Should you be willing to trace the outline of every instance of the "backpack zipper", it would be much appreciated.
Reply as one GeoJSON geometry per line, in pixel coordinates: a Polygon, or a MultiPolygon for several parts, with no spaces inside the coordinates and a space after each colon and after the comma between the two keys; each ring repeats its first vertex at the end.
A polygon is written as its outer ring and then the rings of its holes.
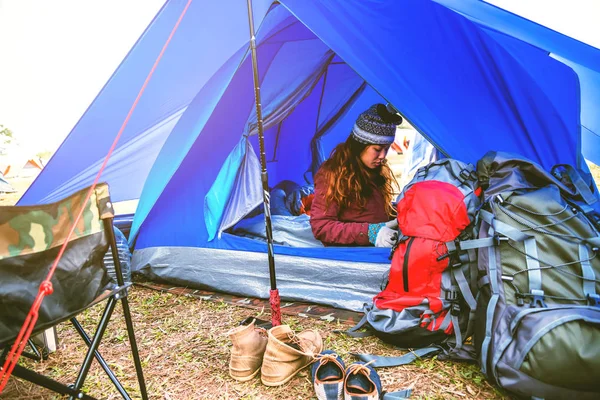
{"type": "Polygon", "coordinates": [[[409,291],[408,278],[408,262],[411,246],[415,238],[411,237],[408,242],[403,262],[403,279],[404,291],[407,292],[409,291]]]}

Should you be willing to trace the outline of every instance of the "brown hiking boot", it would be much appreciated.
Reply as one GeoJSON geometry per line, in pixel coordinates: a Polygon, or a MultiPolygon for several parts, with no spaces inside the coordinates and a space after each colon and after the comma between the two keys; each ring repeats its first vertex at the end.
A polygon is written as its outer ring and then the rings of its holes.
{"type": "Polygon", "coordinates": [[[286,383],[300,370],[310,365],[323,348],[322,339],[318,332],[311,330],[305,331],[297,335],[286,325],[281,325],[272,328],[268,332],[268,343],[264,356],[261,371],[261,380],[264,385],[269,386],[278,386],[286,383]]]}
{"type": "Polygon", "coordinates": [[[260,370],[260,368],[267,343],[266,329],[260,328],[256,328],[254,319],[250,324],[239,326],[229,331],[228,334],[233,344],[229,366],[229,373],[232,378],[238,381],[244,382],[249,380],[256,376],[260,370]]]}

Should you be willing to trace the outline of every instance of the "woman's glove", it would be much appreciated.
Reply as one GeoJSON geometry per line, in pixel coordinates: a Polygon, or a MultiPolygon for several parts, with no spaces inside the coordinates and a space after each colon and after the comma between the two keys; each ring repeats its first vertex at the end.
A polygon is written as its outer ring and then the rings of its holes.
{"type": "Polygon", "coordinates": [[[386,223],[374,224],[369,224],[369,241],[377,247],[386,247],[390,248],[394,246],[398,239],[398,230],[397,232],[398,225],[397,218],[386,223]]]}

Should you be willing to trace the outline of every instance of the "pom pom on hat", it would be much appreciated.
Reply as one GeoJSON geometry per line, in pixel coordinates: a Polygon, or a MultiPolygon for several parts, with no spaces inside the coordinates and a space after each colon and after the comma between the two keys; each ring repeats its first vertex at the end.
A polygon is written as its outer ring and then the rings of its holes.
{"type": "Polygon", "coordinates": [[[392,111],[382,104],[375,104],[364,112],[360,114],[354,125],[352,132],[353,137],[358,141],[365,144],[386,145],[391,145],[395,138],[396,126],[402,123],[402,117],[395,113],[392,107],[392,111]]]}

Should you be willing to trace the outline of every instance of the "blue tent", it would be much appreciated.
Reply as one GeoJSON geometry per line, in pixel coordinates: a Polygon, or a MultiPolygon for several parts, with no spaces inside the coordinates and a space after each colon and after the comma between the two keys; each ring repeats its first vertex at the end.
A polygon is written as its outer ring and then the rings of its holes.
{"type": "MultiPolygon", "coordinates": [[[[300,184],[311,183],[313,172],[336,144],[346,139],[356,115],[375,102],[390,102],[446,155],[473,163],[489,150],[518,152],[548,167],[558,163],[581,164],[581,131],[585,129],[585,146],[598,140],[600,122],[588,109],[599,102],[599,51],[479,1],[371,0],[254,0],[254,10],[265,127],[265,144],[271,186],[286,180],[300,184]]],[[[249,44],[247,10],[239,1],[225,0],[217,2],[193,1],[127,126],[102,178],[110,184],[113,201],[139,199],[130,237],[135,249],[132,268],[148,275],[187,285],[200,285],[250,296],[268,297],[268,273],[265,242],[232,234],[230,230],[262,201],[257,158],[256,121],[249,44]]],[[[153,63],[188,1],[168,0],[19,204],[51,202],[90,184],[153,63]]],[[[388,265],[389,250],[374,248],[331,248],[276,245],[275,249],[280,291],[283,298],[313,300],[356,310],[377,291],[381,275],[388,265]]],[[[584,154],[597,163],[599,145],[584,154]]]]}

